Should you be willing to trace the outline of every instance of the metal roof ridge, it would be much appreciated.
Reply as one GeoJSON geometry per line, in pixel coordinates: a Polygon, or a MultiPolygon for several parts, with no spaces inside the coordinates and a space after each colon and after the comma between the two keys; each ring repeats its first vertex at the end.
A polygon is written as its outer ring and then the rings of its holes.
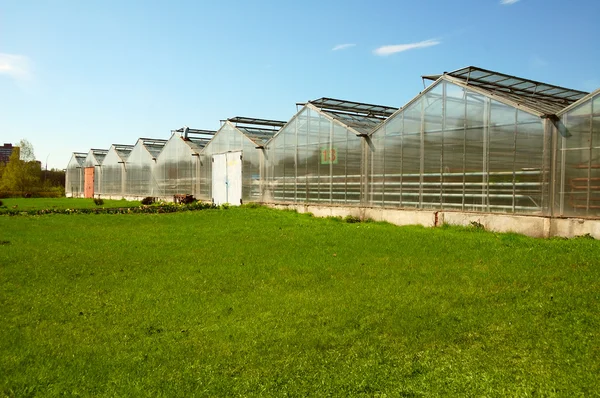
{"type": "Polygon", "coordinates": [[[516,94],[520,94],[526,96],[534,96],[538,99],[546,99],[557,102],[566,101],[576,101],[581,98],[571,98],[574,96],[584,96],[588,94],[587,92],[538,81],[526,78],[486,69],[474,66],[469,66],[449,72],[444,72],[444,75],[448,75],[464,81],[470,85],[486,85],[488,90],[507,90],[516,94]],[[557,90],[566,93],[572,93],[572,95],[565,97],[561,97],[554,94],[546,94],[543,92],[557,90]],[[488,74],[487,76],[471,77],[471,72],[479,72],[488,74]],[[494,81],[487,81],[483,79],[491,76],[496,76],[502,78],[494,81]],[[511,85],[500,84],[508,80],[516,80],[517,82],[511,85]],[[533,87],[521,88],[516,86],[530,83],[533,87]],[[542,91],[537,91],[538,85],[548,87],[542,91]],[[475,81],[477,84],[470,83],[475,81]],[[466,73],[466,77],[462,76],[466,73]]]}
{"type": "Polygon", "coordinates": [[[265,119],[248,117],[240,116],[236,116],[231,118],[225,119],[228,121],[235,124],[241,124],[258,125],[262,126],[281,127],[288,122],[278,120],[270,119],[265,119]]]}
{"type": "Polygon", "coordinates": [[[326,97],[322,97],[317,99],[308,101],[314,105],[316,105],[316,102],[322,100],[329,100],[358,105],[362,105],[372,107],[385,108],[393,110],[399,109],[396,107],[378,104],[365,103],[356,101],[342,99],[338,98],[326,97]]]}

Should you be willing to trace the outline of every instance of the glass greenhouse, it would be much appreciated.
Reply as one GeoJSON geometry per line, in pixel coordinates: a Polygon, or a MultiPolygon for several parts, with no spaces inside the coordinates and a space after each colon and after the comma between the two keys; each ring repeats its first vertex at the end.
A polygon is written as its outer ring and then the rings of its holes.
{"type": "Polygon", "coordinates": [[[373,145],[372,161],[369,173],[369,192],[366,202],[372,205],[408,208],[535,214],[551,215],[553,211],[551,192],[555,180],[552,172],[554,123],[558,112],[584,97],[586,93],[519,78],[477,68],[469,67],[439,76],[425,77],[436,81],[370,134],[373,145]]]}
{"type": "Polygon", "coordinates": [[[200,154],[202,150],[212,138],[216,131],[192,129],[185,127],[180,129],[173,131],[171,137],[164,146],[157,159],[154,173],[158,188],[157,192],[157,196],[173,199],[176,195],[192,195],[199,198],[200,189],[199,185],[200,179],[200,154]]]}
{"type": "Polygon", "coordinates": [[[535,215],[549,217],[583,217],[600,218],[600,91],[588,93],[474,67],[467,67],[452,72],[422,77],[431,85],[401,108],[324,98],[306,102],[289,122],[239,117],[227,119],[217,132],[184,128],[173,131],[169,140],[140,138],[135,146],[114,145],[108,150],[92,150],[86,154],[74,153],[67,168],[67,195],[139,198],[149,196],[171,200],[178,195],[190,195],[203,200],[235,204],[252,201],[279,204],[313,204],[354,207],[535,215]]]}
{"type": "Polygon", "coordinates": [[[133,145],[127,145],[113,144],[109,149],[107,154],[102,163],[101,168],[101,173],[100,177],[102,180],[99,186],[101,187],[101,191],[94,193],[103,196],[101,197],[119,199],[123,197],[123,193],[126,187],[126,174],[125,163],[133,148],[133,145]]]}
{"type": "Polygon", "coordinates": [[[364,147],[368,142],[368,134],[394,112],[397,108],[346,101],[328,98],[321,98],[304,104],[302,108],[268,143],[268,161],[264,201],[282,201],[310,203],[359,204],[366,188],[366,169],[368,152],[364,147]]]}
{"type": "Polygon", "coordinates": [[[138,198],[159,196],[159,188],[155,173],[155,167],[157,158],[167,141],[163,139],[140,138],[131,151],[125,163],[125,167],[126,193],[123,197],[129,197],[138,198]]]}
{"type": "Polygon", "coordinates": [[[65,193],[67,197],[83,197],[84,175],[84,163],[88,153],[74,152],[67,166],[65,174],[65,193]]]}
{"type": "Polygon", "coordinates": [[[210,142],[206,145],[201,155],[201,161],[200,198],[214,202],[218,204],[225,203],[237,204],[250,201],[261,201],[263,194],[264,166],[266,161],[265,150],[265,143],[273,137],[285,122],[272,120],[243,117],[235,117],[226,120],[210,142]]]}

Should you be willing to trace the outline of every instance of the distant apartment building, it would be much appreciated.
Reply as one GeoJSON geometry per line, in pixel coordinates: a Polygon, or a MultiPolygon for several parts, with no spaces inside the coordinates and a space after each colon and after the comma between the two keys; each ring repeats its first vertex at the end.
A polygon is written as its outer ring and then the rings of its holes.
{"type": "Polygon", "coordinates": [[[4,143],[4,145],[0,147],[0,163],[7,163],[12,153],[16,148],[17,147],[13,147],[13,145],[9,143],[4,143]]]}

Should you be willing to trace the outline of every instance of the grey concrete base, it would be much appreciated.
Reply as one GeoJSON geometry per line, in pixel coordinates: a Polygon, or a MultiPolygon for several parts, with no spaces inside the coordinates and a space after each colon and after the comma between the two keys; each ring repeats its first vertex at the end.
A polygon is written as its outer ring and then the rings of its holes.
{"type": "Polygon", "coordinates": [[[342,217],[349,216],[378,221],[385,221],[397,225],[420,225],[428,227],[433,227],[445,224],[463,226],[469,226],[475,224],[481,225],[487,230],[497,232],[512,232],[534,237],[545,238],[555,236],[571,238],[588,234],[596,239],[600,239],[600,220],[592,219],[568,218],[555,218],[540,216],[502,214],[488,213],[476,213],[453,211],[415,210],[380,208],[340,206],[330,206],[302,204],[263,203],[267,206],[278,209],[292,209],[302,213],[310,213],[317,217],[338,216],[342,217]]]}

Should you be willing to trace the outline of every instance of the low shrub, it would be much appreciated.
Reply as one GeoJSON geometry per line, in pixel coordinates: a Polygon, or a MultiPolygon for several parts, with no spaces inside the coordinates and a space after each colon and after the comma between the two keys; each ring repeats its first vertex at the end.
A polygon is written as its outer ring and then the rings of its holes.
{"type": "Polygon", "coordinates": [[[100,198],[94,198],[93,200],[96,205],[99,206],[104,205],[104,200],[100,198]]]}
{"type": "Polygon", "coordinates": [[[356,217],[349,215],[347,215],[344,219],[345,222],[348,223],[360,223],[361,221],[362,220],[358,217],[356,217]]]}
{"type": "Polygon", "coordinates": [[[154,203],[155,202],[155,198],[151,197],[145,197],[145,198],[141,200],[141,204],[144,205],[150,205],[154,203]]]}

